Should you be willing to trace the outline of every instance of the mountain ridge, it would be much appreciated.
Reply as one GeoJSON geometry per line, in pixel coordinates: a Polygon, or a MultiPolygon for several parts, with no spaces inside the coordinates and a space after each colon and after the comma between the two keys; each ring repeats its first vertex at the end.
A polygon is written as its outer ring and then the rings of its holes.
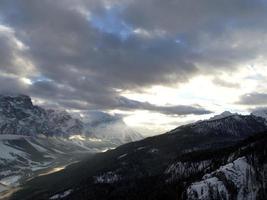
{"type": "Polygon", "coordinates": [[[94,137],[100,139],[108,139],[113,140],[120,144],[137,140],[144,138],[137,132],[128,127],[122,120],[114,116],[114,117],[106,113],[102,113],[102,119],[100,118],[92,123],[83,121],[83,118],[78,118],[67,112],[59,110],[45,109],[39,106],[33,105],[30,97],[26,95],[0,95],[0,134],[10,134],[30,136],[35,136],[39,134],[50,136],[59,136],[67,138],[74,135],[81,135],[87,137],[94,137]],[[110,127],[112,131],[108,131],[110,127]],[[105,120],[109,118],[109,121],[105,120]]]}

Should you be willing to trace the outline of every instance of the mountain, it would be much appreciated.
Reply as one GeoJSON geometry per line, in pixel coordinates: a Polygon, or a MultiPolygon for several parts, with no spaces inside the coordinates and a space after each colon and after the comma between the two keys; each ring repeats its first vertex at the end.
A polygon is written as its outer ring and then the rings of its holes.
{"type": "Polygon", "coordinates": [[[112,115],[102,112],[90,112],[90,113],[86,115],[82,119],[85,123],[85,127],[87,127],[86,135],[90,137],[114,142],[116,144],[123,144],[128,143],[133,141],[137,141],[143,139],[143,136],[126,125],[122,119],[121,116],[112,115]]]}
{"type": "Polygon", "coordinates": [[[221,113],[222,114],[216,115],[214,116],[209,119],[209,121],[221,119],[227,117],[234,115],[235,115],[235,114],[228,111],[225,111],[221,113]]]}
{"type": "Polygon", "coordinates": [[[41,134],[48,136],[63,136],[65,137],[82,132],[83,127],[82,122],[77,119],[73,119],[68,113],[64,112],[59,112],[51,110],[46,110],[38,106],[33,105],[30,97],[23,95],[12,96],[8,96],[0,95],[0,134],[9,134],[31,136],[35,136],[41,134]]]}
{"type": "Polygon", "coordinates": [[[87,117],[81,118],[75,117],[68,112],[49,109],[48,110],[32,104],[31,98],[25,95],[18,95],[12,96],[0,95],[0,134],[9,134],[31,136],[36,136],[41,134],[47,136],[59,136],[68,138],[75,135],[82,135],[86,137],[93,137],[98,139],[109,140],[110,142],[114,142],[118,145],[142,139],[143,137],[138,133],[127,126],[122,119],[102,112],[88,113],[87,117]]]}
{"type": "Polygon", "coordinates": [[[267,129],[264,118],[249,115],[245,116],[235,114],[218,118],[194,123],[179,127],[167,133],[120,146],[113,150],[98,154],[81,162],[69,166],[63,171],[34,179],[28,182],[22,191],[13,194],[13,199],[66,199],[76,200],[91,199],[102,200],[125,199],[129,200],[142,199],[227,199],[248,199],[252,197],[256,199],[263,199],[266,194],[266,160],[267,129]],[[32,196],[32,191],[36,192],[32,196]]]}
{"type": "Polygon", "coordinates": [[[267,108],[261,108],[263,109],[258,109],[252,112],[251,114],[258,117],[264,118],[266,121],[267,124],[267,108]]]}
{"type": "MultiPolygon", "coordinates": [[[[33,105],[31,98],[25,95],[0,95],[0,189],[4,192],[12,190],[12,188],[22,184],[30,178],[43,174],[58,168],[62,169],[71,163],[81,161],[85,157],[89,157],[93,154],[111,149],[127,142],[142,139],[142,136],[129,128],[120,118],[114,118],[112,115],[104,114],[109,120],[102,118],[90,123],[72,115],[68,112],[42,108],[42,107],[33,105]]],[[[0,190],[0,196],[4,194],[0,190]]]]}
{"type": "Polygon", "coordinates": [[[230,199],[245,200],[249,200],[264,199],[267,194],[267,189],[266,185],[267,181],[267,170],[266,166],[267,162],[266,151],[267,133],[255,135],[230,148],[225,148],[214,151],[209,151],[195,152],[187,155],[183,155],[183,158],[178,158],[180,161],[170,165],[166,172],[170,177],[168,180],[172,182],[185,181],[187,182],[180,197],[183,199],[194,200],[230,199]],[[213,154],[217,154],[215,158],[213,154]]]}
{"type": "Polygon", "coordinates": [[[171,131],[170,133],[176,133],[182,130],[196,133],[197,134],[205,135],[212,134],[223,136],[244,137],[251,135],[255,133],[262,132],[266,130],[266,126],[265,119],[261,117],[254,115],[244,115],[234,114],[227,112],[225,112],[220,115],[212,118],[208,120],[201,121],[183,126],[178,127],[178,128],[171,131]]]}

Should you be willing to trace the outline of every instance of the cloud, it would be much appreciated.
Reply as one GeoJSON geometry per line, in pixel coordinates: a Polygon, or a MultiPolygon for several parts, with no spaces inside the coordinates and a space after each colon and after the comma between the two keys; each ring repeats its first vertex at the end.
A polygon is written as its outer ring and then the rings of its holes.
{"type": "Polygon", "coordinates": [[[231,88],[240,88],[240,84],[234,82],[230,82],[219,78],[214,78],[213,81],[214,84],[222,87],[231,88]]]}
{"type": "MultiPolygon", "coordinates": [[[[19,81],[2,76],[0,81],[13,80],[13,91],[19,91],[51,103],[56,106],[79,110],[94,109],[106,110],[115,109],[140,109],[163,113],[169,115],[204,114],[211,112],[197,106],[188,105],[166,106],[158,106],[148,103],[139,102],[123,98],[117,90],[135,90],[149,87],[155,85],[169,85],[181,84],[200,74],[216,75],[218,71],[232,72],[244,64],[256,58],[260,55],[264,57],[267,51],[266,20],[267,14],[266,3],[260,0],[252,1],[236,0],[229,2],[217,0],[182,1],[140,0],[120,0],[112,1],[106,0],[72,1],[68,0],[56,1],[51,0],[35,1],[24,1],[2,0],[0,6],[0,72],[29,80],[33,84],[27,85],[19,81]]],[[[215,84],[226,87],[237,87],[237,83],[231,83],[218,79],[214,79],[215,84]]]]}
{"type": "Polygon", "coordinates": [[[267,93],[263,93],[253,92],[255,93],[245,94],[240,97],[239,103],[238,101],[239,104],[250,105],[267,105],[267,93]]]}
{"type": "Polygon", "coordinates": [[[257,114],[263,113],[267,113],[267,107],[255,107],[257,108],[253,108],[249,109],[250,112],[254,114],[256,114],[259,113],[257,114]]]}
{"type": "Polygon", "coordinates": [[[168,115],[186,115],[193,114],[197,115],[208,114],[212,113],[212,112],[203,108],[199,106],[186,106],[182,105],[176,106],[160,106],[148,103],[149,102],[143,102],[132,100],[125,98],[120,98],[118,104],[117,108],[132,109],[147,110],[149,111],[162,113],[168,115]]]}

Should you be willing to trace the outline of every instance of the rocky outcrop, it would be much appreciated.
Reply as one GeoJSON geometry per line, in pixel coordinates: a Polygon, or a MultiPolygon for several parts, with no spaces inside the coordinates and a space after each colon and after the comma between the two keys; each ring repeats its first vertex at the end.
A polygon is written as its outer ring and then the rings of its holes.
{"type": "Polygon", "coordinates": [[[24,95],[12,96],[6,96],[0,95],[0,134],[8,134],[21,135],[34,136],[38,134],[43,134],[47,136],[51,136],[55,135],[60,136],[68,136],[74,134],[80,133],[83,127],[82,122],[78,120],[71,117],[68,113],[64,112],[59,112],[51,110],[46,110],[38,106],[34,106],[31,101],[30,97],[24,95]]]}

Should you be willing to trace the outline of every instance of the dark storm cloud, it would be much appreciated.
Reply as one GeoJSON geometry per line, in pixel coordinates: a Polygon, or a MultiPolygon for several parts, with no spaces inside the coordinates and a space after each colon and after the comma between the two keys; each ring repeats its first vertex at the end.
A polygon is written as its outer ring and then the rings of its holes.
{"type": "Polygon", "coordinates": [[[32,96],[46,100],[54,100],[60,105],[67,108],[84,109],[141,109],[170,114],[205,114],[210,112],[198,106],[180,106],[166,107],[152,105],[148,103],[136,102],[121,97],[117,89],[126,89],[134,90],[153,85],[163,84],[167,85],[185,82],[197,74],[205,73],[212,74],[219,70],[235,70],[237,65],[254,58],[267,46],[263,43],[255,44],[249,40],[255,35],[259,36],[266,24],[265,20],[267,13],[264,1],[236,0],[232,1],[206,0],[194,1],[190,0],[184,1],[173,0],[169,1],[151,0],[107,1],[96,0],[58,1],[48,0],[38,1],[32,0],[22,1],[2,0],[0,4],[0,24],[14,30],[11,39],[20,41],[29,48],[21,50],[8,40],[6,35],[1,35],[0,29],[0,70],[7,73],[20,74],[35,81],[23,91],[32,96]],[[30,60],[34,69],[21,69],[21,63],[14,63],[14,56],[24,60],[30,60]],[[256,31],[248,35],[246,31],[252,29],[256,31]],[[37,77],[42,77],[40,81],[37,77]]]}
{"type": "Polygon", "coordinates": [[[138,0],[129,1],[128,9],[125,12],[125,17],[134,25],[147,29],[161,29],[168,30],[169,33],[174,34],[182,32],[199,31],[199,32],[207,30],[210,33],[223,34],[224,29],[227,27],[245,27],[259,21],[253,26],[260,26],[260,23],[266,21],[262,17],[266,16],[266,2],[261,0],[252,1],[248,0],[234,0],[230,1],[212,0],[201,0],[197,1],[193,0],[171,0],[167,1],[155,0],[148,0],[144,1],[138,0]]]}
{"type": "Polygon", "coordinates": [[[28,90],[28,87],[23,81],[16,77],[9,77],[1,75],[1,72],[0,75],[0,94],[5,94],[14,93],[21,94],[26,93],[24,92],[28,90]]]}
{"type": "Polygon", "coordinates": [[[253,92],[255,93],[245,94],[240,97],[239,103],[238,101],[239,104],[250,105],[267,105],[267,93],[263,93],[253,92]]]}
{"type": "Polygon", "coordinates": [[[184,105],[176,106],[159,106],[151,104],[147,102],[141,102],[124,98],[121,98],[119,99],[118,108],[138,109],[142,110],[146,110],[156,112],[158,112],[169,115],[185,115],[194,114],[196,115],[209,114],[212,112],[199,106],[182,106],[184,105]]]}

